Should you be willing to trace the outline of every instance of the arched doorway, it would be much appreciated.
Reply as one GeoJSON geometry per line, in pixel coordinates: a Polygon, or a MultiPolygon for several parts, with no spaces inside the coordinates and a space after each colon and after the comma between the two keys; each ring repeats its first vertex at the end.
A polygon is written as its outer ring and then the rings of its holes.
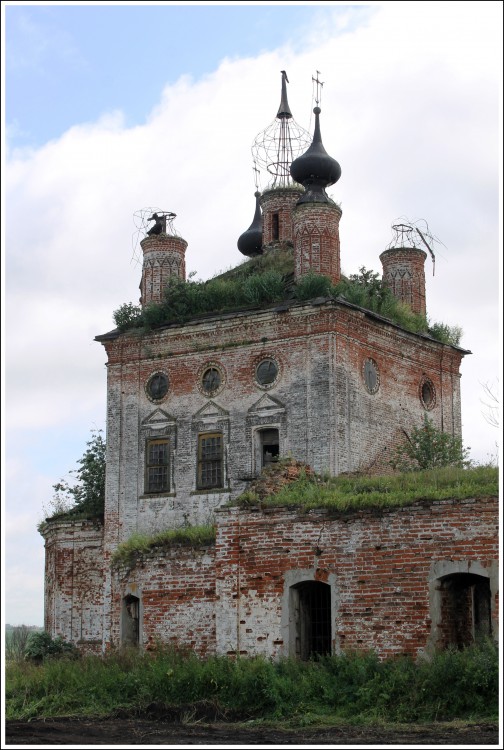
{"type": "Polygon", "coordinates": [[[491,636],[491,595],[489,579],[483,576],[467,573],[456,573],[440,578],[439,585],[441,613],[439,625],[440,637],[438,643],[442,648],[455,647],[461,649],[470,645],[482,637],[491,636]]]}
{"type": "Polygon", "coordinates": [[[295,639],[295,653],[299,658],[306,660],[331,653],[332,634],[331,611],[331,586],[319,581],[305,581],[290,587],[290,598],[291,620],[293,627],[293,635],[295,639]]]}

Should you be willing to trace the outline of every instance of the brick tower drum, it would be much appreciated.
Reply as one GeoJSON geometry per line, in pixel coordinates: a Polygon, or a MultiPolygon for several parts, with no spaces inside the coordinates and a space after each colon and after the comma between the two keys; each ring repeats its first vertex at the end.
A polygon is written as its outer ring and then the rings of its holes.
{"type": "Polygon", "coordinates": [[[390,289],[396,299],[408,305],[414,313],[426,315],[426,295],[425,272],[424,268],[427,255],[422,249],[411,247],[396,247],[387,249],[379,255],[383,270],[383,281],[390,289]]]}
{"type": "Polygon", "coordinates": [[[341,279],[340,256],[339,223],[343,212],[334,202],[330,203],[300,203],[295,209],[293,218],[294,242],[295,278],[297,279],[308,273],[322,274],[328,276],[335,285],[341,279]]]}
{"type": "Polygon", "coordinates": [[[285,186],[265,190],[261,197],[261,206],[263,214],[263,248],[267,250],[284,244],[292,246],[294,241],[293,228],[293,209],[304,191],[301,186],[285,186]]]}
{"type": "Polygon", "coordinates": [[[161,232],[148,234],[140,243],[143,253],[143,260],[142,277],[140,285],[141,296],[140,301],[143,307],[151,303],[161,303],[164,298],[164,292],[171,278],[177,278],[184,282],[186,277],[185,260],[185,253],[187,246],[187,242],[175,234],[166,233],[166,224],[163,224],[161,232]]]}

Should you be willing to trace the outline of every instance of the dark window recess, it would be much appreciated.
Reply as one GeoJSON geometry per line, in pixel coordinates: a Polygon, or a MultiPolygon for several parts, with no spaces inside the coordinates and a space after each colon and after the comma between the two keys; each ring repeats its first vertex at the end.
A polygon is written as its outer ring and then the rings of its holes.
{"type": "Polygon", "coordinates": [[[271,463],[276,462],[279,456],[279,434],[278,429],[265,429],[260,432],[261,460],[261,468],[263,468],[271,463]]]}
{"type": "Polygon", "coordinates": [[[273,383],[276,379],[278,374],[278,367],[276,363],[273,359],[265,359],[257,366],[256,373],[256,377],[259,384],[264,385],[269,385],[273,383]]]}
{"type": "Polygon", "coordinates": [[[275,240],[279,240],[279,214],[275,212],[272,216],[272,239],[275,240]]]}
{"type": "Polygon", "coordinates": [[[128,595],[123,600],[122,625],[122,643],[125,644],[135,646],[139,644],[139,632],[140,610],[140,600],[136,597],[132,595],[128,595]]]}
{"type": "Polygon", "coordinates": [[[379,387],[379,376],[377,366],[373,359],[366,359],[364,366],[364,379],[366,388],[370,394],[376,393],[379,387]]]}
{"type": "Polygon", "coordinates": [[[433,384],[430,380],[426,380],[422,383],[421,390],[421,399],[425,408],[429,409],[433,407],[435,402],[435,393],[433,384]]]}
{"type": "Polygon", "coordinates": [[[294,614],[296,622],[296,655],[305,660],[331,653],[331,590],[329,585],[321,582],[306,582],[294,587],[294,614]]]}
{"type": "Polygon", "coordinates": [[[159,493],[169,491],[169,441],[166,439],[147,440],[146,453],[146,476],[145,491],[148,493],[159,493]]]}
{"type": "Polygon", "coordinates": [[[204,372],[202,379],[202,383],[204,392],[208,395],[212,395],[217,392],[221,384],[222,380],[221,375],[218,369],[214,367],[210,367],[204,372]]]}
{"type": "Polygon", "coordinates": [[[147,393],[152,400],[161,400],[166,394],[168,392],[169,384],[167,376],[163,373],[155,373],[149,380],[147,386],[147,393]]]}
{"type": "Polygon", "coordinates": [[[217,433],[213,434],[199,435],[198,456],[198,489],[222,488],[223,484],[223,445],[222,434],[217,433]]]}

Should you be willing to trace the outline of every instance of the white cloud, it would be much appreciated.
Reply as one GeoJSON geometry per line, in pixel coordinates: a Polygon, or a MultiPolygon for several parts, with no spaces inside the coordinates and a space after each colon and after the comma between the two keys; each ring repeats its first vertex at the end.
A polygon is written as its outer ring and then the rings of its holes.
{"type": "MultiPolygon", "coordinates": [[[[288,70],[289,100],[295,119],[306,128],[310,120],[312,76],[319,69],[323,80],[322,133],[326,150],[342,164],[342,179],[329,191],[342,205],[342,267],[349,274],[364,266],[380,271],[378,256],[391,239],[390,224],[400,216],[425,219],[447,248],[439,247],[435,278],[426,265],[429,312],[433,319],[463,326],[463,346],[475,352],[462,363],[464,438],[481,461],[494,449],[495,434],[482,417],[480,385],[499,373],[498,236],[498,186],[500,66],[499,4],[450,3],[387,3],[364,13],[365,24],[340,33],[341,15],[321,33],[312,34],[301,55],[288,48],[245,59],[223,61],[219,68],[196,82],[185,76],[161,93],[160,101],[141,127],[127,128],[121,113],[110,113],[95,123],[81,124],[36,151],[9,153],[5,173],[7,233],[7,387],[8,427],[14,430],[75,425],[76,432],[105,415],[105,353],[93,337],[114,327],[111,312],[124,302],[138,302],[141,267],[132,262],[133,212],[152,204],[176,213],[175,228],[188,242],[187,267],[203,279],[242,260],[236,246],[237,237],[250,225],[254,209],[251,146],[254,137],[274,120],[280,98],[280,69],[288,70]]],[[[10,569],[14,588],[22,589],[27,582],[15,567],[10,569]]],[[[62,445],[62,472],[70,465],[62,445]]],[[[41,570],[26,574],[41,580],[41,570]]]]}

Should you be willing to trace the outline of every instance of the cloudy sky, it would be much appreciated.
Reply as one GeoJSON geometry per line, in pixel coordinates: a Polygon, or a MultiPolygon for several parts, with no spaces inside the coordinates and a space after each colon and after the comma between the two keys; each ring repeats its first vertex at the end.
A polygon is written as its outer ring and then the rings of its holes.
{"type": "Polygon", "coordinates": [[[342,178],[329,192],[342,205],[341,250],[343,273],[356,273],[361,266],[381,272],[378,256],[392,239],[391,226],[399,217],[425,220],[438,239],[434,276],[430,258],[426,264],[428,314],[432,320],[463,327],[462,346],[474,352],[462,361],[462,437],[477,462],[496,454],[499,432],[485,421],[485,383],[500,395],[501,347],[499,231],[501,140],[502,3],[494,2],[399,2],[344,5],[336,2],[224,4],[54,4],[2,3],[5,77],[2,244],[5,248],[4,371],[4,620],[13,624],[43,624],[44,548],[36,527],[52,498],[52,485],[76,466],[93,429],[105,428],[106,390],[105,351],[93,337],[114,328],[112,313],[124,302],[138,302],[140,274],[134,212],[153,205],[176,213],[175,228],[188,242],[187,267],[203,280],[242,261],[235,242],[253,219],[255,190],[250,147],[256,135],[273,122],[280,102],[280,70],[288,71],[288,99],[296,121],[305,128],[311,127],[312,77],[318,71],[323,82],[321,126],[325,148],[342,166],[342,178]]]}

